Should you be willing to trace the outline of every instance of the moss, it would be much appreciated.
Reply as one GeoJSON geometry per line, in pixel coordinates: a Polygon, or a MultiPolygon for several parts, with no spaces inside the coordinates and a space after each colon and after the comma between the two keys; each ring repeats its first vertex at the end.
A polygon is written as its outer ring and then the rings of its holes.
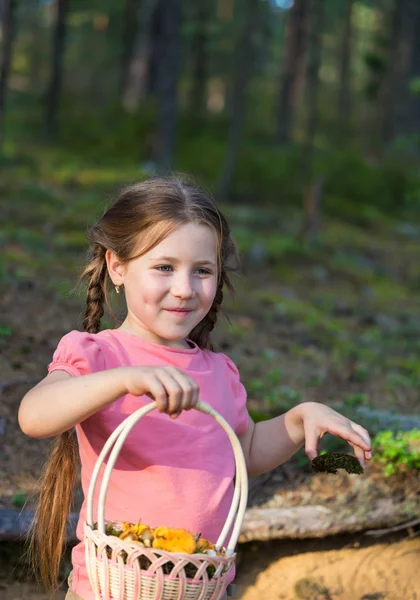
{"type": "Polygon", "coordinates": [[[324,472],[336,474],[339,469],[345,469],[350,474],[363,474],[364,471],[356,457],[341,453],[331,452],[319,456],[312,460],[312,469],[316,472],[324,472]]]}

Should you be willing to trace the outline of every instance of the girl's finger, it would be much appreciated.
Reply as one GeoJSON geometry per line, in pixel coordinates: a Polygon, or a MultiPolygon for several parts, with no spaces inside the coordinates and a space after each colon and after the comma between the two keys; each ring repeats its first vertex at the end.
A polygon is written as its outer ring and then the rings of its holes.
{"type": "Polygon", "coordinates": [[[340,423],[340,424],[333,425],[327,428],[327,432],[333,435],[341,438],[353,445],[363,449],[363,450],[370,451],[371,447],[369,443],[367,443],[359,433],[355,431],[352,427],[345,424],[344,425],[340,423]]]}
{"type": "Polygon", "coordinates": [[[176,378],[172,376],[172,373],[163,370],[159,372],[159,378],[161,382],[165,388],[168,398],[168,402],[166,412],[169,414],[180,413],[182,410],[182,402],[183,390],[176,378]]]}
{"type": "Polygon", "coordinates": [[[309,459],[312,460],[318,455],[317,446],[318,448],[319,434],[316,429],[311,428],[306,430],[305,431],[305,451],[309,459]]]}
{"type": "Polygon", "coordinates": [[[152,398],[156,401],[156,407],[159,412],[165,412],[168,402],[168,397],[165,388],[157,377],[152,377],[149,382],[149,387],[150,392],[146,394],[152,398]]]}
{"type": "Polygon", "coordinates": [[[171,368],[171,374],[178,382],[182,390],[181,406],[181,410],[188,410],[195,406],[198,400],[199,387],[196,382],[179,370],[174,368],[173,371],[171,368]]]}
{"type": "Polygon", "coordinates": [[[355,456],[357,457],[362,468],[364,469],[366,468],[366,464],[365,455],[364,451],[360,448],[351,444],[349,444],[353,447],[355,456]]]}
{"type": "Polygon", "coordinates": [[[368,431],[361,426],[356,423],[352,422],[351,421],[351,425],[352,429],[359,433],[369,447],[365,452],[365,459],[369,460],[372,458],[371,449],[371,440],[368,431]]]}

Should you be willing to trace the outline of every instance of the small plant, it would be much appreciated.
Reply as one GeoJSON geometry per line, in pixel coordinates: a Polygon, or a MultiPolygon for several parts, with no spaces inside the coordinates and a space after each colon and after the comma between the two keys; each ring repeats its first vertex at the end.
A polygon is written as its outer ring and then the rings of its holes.
{"type": "Polygon", "coordinates": [[[349,410],[350,409],[354,409],[367,404],[368,400],[368,395],[361,393],[355,393],[349,395],[344,398],[343,402],[345,409],[349,410]]]}
{"type": "Polygon", "coordinates": [[[283,388],[288,386],[281,386],[279,389],[279,385],[283,378],[283,372],[277,368],[266,372],[262,376],[249,381],[246,387],[249,394],[262,401],[268,409],[272,409],[276,410],[283,407],[282,404],[282,400],[290,401],[285,396],[283,388]]]}
{"type": "Polygon", "coordinates": [[[391,431],[385,430],[376,435],[373,441],[373,458],[382,465],[384,474],[388,477],[395,474],[409,471],[414,469],[420,471],[420,430],[400,431],[395,433],[391,431]]]}
{"type": "Polygon", "coordinates": [[[24,506],[26,502],[26,497],[24,493],[22,492],[16,492],[13,496],[12,501],[13,505],[19,508],[24,507],[24,506]]]}
{"type": "Polygon", "coordinates": [[[0,337],[9,337],[12,335],[12,331],[10,327],[0,325],[0,337]]]}

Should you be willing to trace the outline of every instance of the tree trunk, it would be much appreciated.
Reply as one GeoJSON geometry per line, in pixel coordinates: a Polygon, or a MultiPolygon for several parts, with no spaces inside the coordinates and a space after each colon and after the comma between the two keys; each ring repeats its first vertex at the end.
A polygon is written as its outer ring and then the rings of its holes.
{"type": "Polygon", "coordinates": [[[293,7],[290,11],[288,24],[286,31],[286,38],[284,52],[283,70],[281,80],[281,87],[277,118],[277,143],[281,145],[287,144],[290,140],[293,129],[293,123],[295,112],[294,100],[296,100],[296,88],[300,64],[304,56],[305,24],[308,7],[308,0],[295,0],[293,7]]]}
{"type": "Polygon", "coordinates": [[[147,96],[155,96],[158,88],[158,71],[160,56],[160,46],[163,33],[163,17],[162,12],[163,8],[162,4],[163,0],[158,0],[156,7],[154,11],[151,23],[151,32],[150,53],[148,73],[147,84],[147,96]]]}
{"type": "Polygon", "coordinates": [[[308,46],[308,56],[305,97],[306,111],[306,138],[302,154],[302,179],[304,186],[304,216],[303,233],[305,241],[313,244],[317,239],[319,227],[321,203],[323,190],[323,181],[319,179],[312,183],[312,170],[313,154],[318,115],[319,68],[321,63],[322,47],[323,12],[323,0],[311,0],[310,10],[308,46]]]}
{"type": "Polygon", "coordinates": [[[389,13],[386,0],[374,0],[372,7],[376,15],[373,35],[365,60],[367,60],[366,69],[366,79],[364,87],[364,92],[366,99],[363,109],[362,119],[360,124],[362,137],[366,155],[372,158],[376,157],[380,146],[382,133],[380,130],[382,126],[382,114],[378,107],[383,106],[384,79],[386,75],[386,62],[389,40],[388,41],[389,32],[388,21],[389,13]]]}
{"type": "Polygon", "coordinates": [[[159,171],[164,173],[170,170],[172,165],[177,109],[177,91],[181,59],[181,47],[182,5],[182,0],[161,0],[162,34],[159,45],[159,55],[157,75],[158,97],[159,106],[155,154],[155,158],[159,171]]]}
{"type": "Polygon", "coordinates": [[[318,112],[319,71],[322,53],[322,42],[321,38],[322,34],[323,20],[322,0],[311,0],[310,27],[310,31],[308,39],[308,58],[306,74],[305,105],[306,123],[305,142],[303,156],[302,180],[307,183],[311,178],[311,170],[314,141],[317,126],[318,112]]]}
{"type": "Polygon", "coordinates": [[[351,70],[352,30],[352,12],[354,4],[354,0],[345,0],[344,28],[342,41],[340,61],[339,80],[338,111],[338,124],[337,129],[339,137],[345,139],[348,132],[351,119],[351,84],[350,86],[351,70]]]}
{"type": "Polygon", "coordinates": [[[131,112],[136,110],[146,94],[147,90],[152,38],[151,40],[152,22],[154,14],[160,0],[142,0],[137,11],[137,30],[135,38],[134,47],[128,70],[127,82],[124,89],[122,102],[125,109],[131,112]]]}
{"type": "Polygon", "coordinates": [[[131,62],[133,55],[134,44],[136,33],[136,22],[141,0],[126,0],[124,15],[122,47],[121,60],[120,96],[123,97],[124,91],[128,85],[129,71],[131,62]]]}
{"type": "Polygon", "coordinates": [[[407,8],[408,16],[408,20],[407,24],[409,28],[407,32],[408,42],[410,46],[409,51],[409,62],[405,89],[406,95],[405,109],[402,112],[399,133],[403,135],[420,134],[420,92],[419,88],[420,74],[420,2],[411,0],[407,8]],[[416,80],[415,91],[411,87],[411,83],[416,80]]]}
{"type": "Polygon", "coordinates": [[[39,42],[39,38],[42,30],[40,21],[41,13],[38,5],[34,7],[31,7],[29,22],[29,26],[31,42],[29,62],[29,71],[31,92],[38,93],[44,89],[42,83],[41,77],[42,59],[42,54],[39,42]]]}
{"type": "Polygon", "coordinates": [[[227,22],[232,20],[234,12],[234,0],[218,0],[217,7],[217,17],[222,21],[227,22]]]}
{"type": "Polygon", "coordinates": [[[56,7],[56,21],[53,40],[52,63],[50,82],[47,90],[46,99],[45,132],[48,138],[53,138],[56,134],[56,121],[62,82],[63,62],[67,24],[66,19],[67,21],[68,0],[57,0],[56,7]]]}
{"type": "Polygon", "coordinates": [[[211,13],[211,6],[208,0],[201,0],[194,5],[195,11],[194,19],[196,24],[196,29],[193,40],[192,47],[192,82],[190,100],[190,106],[191,112],[200,118],[204,116],[206,105],[206,89],[208,74],[208,57],[207,53],[208,33],[208,29],[211,13]]]}
{"type": "Polygon", "coordinates": [[[6,96],[12,57],[12,51],[15,28],[15,13],[17,4],[16,0],[6,0],[3,6],[2,17],[2,24],[3,28],[2,37],[2,46],[0,72],[0,147],[3,147],[5,112],[6,96]]]}
{"type": "Polygon", "coordinates": [[[387,76],[385,83],[383,109],[383,139],[385,143],[393,141],[398,135],[402,135],[412,132],[410,108],[411,98],[410,83],[413,73],[413,59],[418,36],[418,26],[420,18],[420,6],[417,0],[399,0],[394,6],[391,36],[389,47],[387,76]]]}
{"type": "Polygon", "coordinates": [[[222,171],[219,187],[220,198],[223,200],[227,198],[230,191],[233,178],[236,161],[241,141],[245,116],[247,86],[251,71],[251,66],[253,55],[253,43],[252,36],[254,25],[257,19],[259,7],[259,0],[247,0],[245,17],[245,21],[238,44],[238,48],[233,86],[231,106],[231,114],[224,165],[222,171]]]}

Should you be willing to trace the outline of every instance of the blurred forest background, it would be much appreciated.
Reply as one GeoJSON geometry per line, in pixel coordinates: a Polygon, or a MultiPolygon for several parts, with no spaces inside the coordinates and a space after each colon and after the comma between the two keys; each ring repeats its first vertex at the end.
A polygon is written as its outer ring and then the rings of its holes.
{"type": "MultiPolygon", "coordinates": [[[[74,294],[74,284],[86,254],[86,229],[119,187],[156,172],[186,172],[213,193],[230,223],[241,255],[243,276],[236,280],[237,295],[223,302],[230,320],[220,318],[215,335],[216,347],[235,359],[248,393],[248,407],[255,421],[276,415],[303,400],[326,402],[368,428],[375,442],[374,463],[361,484],[310,474],[309,460],[302,452],[250,495],[250,505],[284,506],[338,501],[334,514],[351,507],[362,527],[381,527],[361,510],[374,506],[390,526],[418,517],[420,494],[420,419],[418,415],[420,380],[420,169],[420,0],[22,0],[1,0],[0,62],[0,376],[0,509],[21,508],[34,490],[46,447],[45,440],[30,440],[17,428],[17,408],[27,389],[43,378],[60,336],[82,325],[83,295],[74,294]]],[[[370,592],[395,589],[395,598],[415,575],[385,583],[384,568],[370,592]]],[[[341,450],[349,447],[327,436],[322,447],[341,450]]],[[[103,326],[115,326],[108,313],[103,326]]]]}
{"type": "Polygon", "coordinates": [[[233,0],[2,0],[2,44],[0,86],[0,118],[2,151],[7,156],[47,141],[63,152],[72,153],[91,162],[107,161],[126,166],[135,162],[145,169],[184,169],[217,189],[222,198],[256,198],[282,206],[305,200],[307,212],[315,212],[323,196],[325,211],[371,212],[365,206],[399,212],[418,207],[419,188],[416,176],[420,128],[420,4],[415,0],[233,0]]]}
{"type": "MultiPolygon", "coordinates": [[[[239,281],[237,299],[225,301],[231,320],[221,326],[218,343],[240,363],[254,418],[263,418],[306,398],[345,404],[345,410],[363,407],[416,412],[420,386],[418,299],[420,288],[420,3],[416,0],[162,0],[3,0],[0,81],[0,179],[2,256],[0,271],[5,290],[0,342],[10,355],[2,362],[7,383],[34,358],[33,372],[41,377],[59,336],[75,326],[83,304],[70,293],[86,247],[85,230],[117,187],[154,172],[184,171],[214,192],[230,221],[242,258],[245,277],[239,281]],[[37,343],[45,344],[46,355],[42,358],[37,343]]],[[[379,429],[388,427],[390,419],[380,422],[379,429]]],[[[419,448],[415,460],[420,468],[419,448]]]]}
{"type": "MultiPolygon", "coordinates": [[[[1,278],[6,283],[0,341],[9,353],[2,364],[7,383],[34,358],[33,372],[40,378],[60,335],[76,326],[83,303],[70,294],[86,248],[85,229],[118,187],[152,173],[186,172],[213,192],[231,222],[246,277],[238,281],[238,296],[225,302],[231,321],[220,326],[218,347],[230,351],[241,367],[255,419],[286,409],[303,398],[334,402],[348,411],[365,407],[412,413],[418,409],[420,382],[418,301],[420,288],[420,2],[414,0],[127,0],[1,0],[0,126],[1,278]],[[39,353],[39,344],[45,344],[45,357],[39,353]]],[[[375,429],[398,428],[402,422],[383,418],[375,429]]],[[[416,448],[412,464],[420,465],[420,448],[416,448]]]]}

